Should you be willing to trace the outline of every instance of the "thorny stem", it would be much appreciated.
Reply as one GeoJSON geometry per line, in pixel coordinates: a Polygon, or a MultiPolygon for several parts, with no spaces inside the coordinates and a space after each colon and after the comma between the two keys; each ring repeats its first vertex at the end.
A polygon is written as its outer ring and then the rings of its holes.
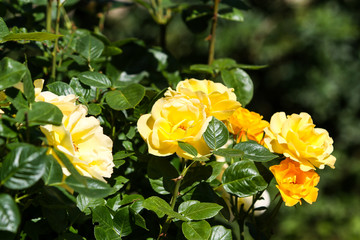
{"type": "Polygon", "coordinates": [[[218,9],[220,1],[221,0],[214,0],[214,11],[211,28],[211,32],[209,38],[210,42],[209,46],[208,65],[211,65],[214,59],[215,44],[216,30],[217,23],[218,17],[218,9]]]}
{"type": "MultiPolygon", "coordinates": [[[[182,181],[186,174],[188,170],[195,162],[195,161],[192,162],[188,165],[190,166],[185,167],[179,177],[175,179],[173,179],[176,183],[176,184],[173,191],[171,200],[170,201],[170,205],[172,209],[174,209],[176,202],[177,199],[179,195],[179,191],[181,184],[182,181]]],[[[160,235],[158,236],[158,240],[161,239],[166,236],[167,231],[173,219],[168,216],[164,224],[160,235]]]]}
{"type": "MultiPolygon", "coordinates": [[[[56,38],[53,51],[52,54],[53,59],[52,64],[51,81],[54,81],[56,77],[56,56],[58,48],[58,38],[56,38]]],[[[58,35],[59,33],[60,17],[60,13],[61,5],[60,0],[57,0],[57,6],[56,19],[55,34],[58,35]]]]}

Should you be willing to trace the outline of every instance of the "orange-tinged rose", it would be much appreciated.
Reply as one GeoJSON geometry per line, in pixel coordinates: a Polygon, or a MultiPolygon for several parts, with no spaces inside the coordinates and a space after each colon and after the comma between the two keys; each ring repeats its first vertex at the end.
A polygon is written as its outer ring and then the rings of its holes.
{"type": "Polygon", "coordinates": [[[273,174],[274,175],[278,185],[276,185],[280,192],[284,202],[286,206],[293,206],[298,203],[302,204],[301,203],[301,199],[303,199],[307,202],[311,204],[316,201],[318,194],[319,189],[315,187],[318,183],[321,177],[313,170],[305,172],[300,169],[300,164],[294,161],[289,158],[287,158],[278,165],[271,166],[270,169],[273,174]]]}
{"type": "Polygon", "coordinates": [[[282,154],[300,163],[301,170],[306,171],[317,168],[323,169],[327,165],[333,168],[336,160],[331,154],[333,150],[333,141],[325,129],[317,128],[314,125],[310,115],[306,113],[294,114],[286,116],[284,112],[278,112],[272,116],[269,127],[264,130],[266,135],[264,141],[266,146],[273,152],[282,154]]]}
{"type": "Polygon", "coordinates": [[[202,137],[202,135],[206,129],[211,118],[206,116],[205,107],[198,99],[190,99],[182,95],[177,95],[170,97],[165,97],[160,99],[153,105],[151,113],[143,115],[140,117],[137,123],[138,130],[140,134],[147,143],[149,152],[150,153],[157,156],[166,156],[175,153],[184,158],[192,158],[189,154],[185,153],[178,145],[178,141],[189,143],[196,148],[199,154],[204,155],[209,153],[209,149],[202,137]]]}
{"type": "Polygon", "coordinates": [[[255,112],[250,111],[247,109],[240,107],[232,114],[228,120],[228,128],[230,132],[236,136],[236,141],[238,142],[250,140],[253,140],[263,145],[264,129],[270,125],[266,120],[262,120],[263,116],[255,112]]]}
{"type": "Polygon", "coordinates": [[[207,80],[186,79],[186,80],[179,82],[175,90],[177,91],[169,90],[164,94],[167,96],[173,96],[178,94],[182,94],[187,96],[190,98],[195,98],[200,100],[206,107],[205,111],[206,111],[207,116],[213,116],[220,120],[225,120],[232,115],[235,110],[242,105],[236,100],[236,96],[233,88],[228,88],[220,83],[214,83],[213,81],[207,80]]]}

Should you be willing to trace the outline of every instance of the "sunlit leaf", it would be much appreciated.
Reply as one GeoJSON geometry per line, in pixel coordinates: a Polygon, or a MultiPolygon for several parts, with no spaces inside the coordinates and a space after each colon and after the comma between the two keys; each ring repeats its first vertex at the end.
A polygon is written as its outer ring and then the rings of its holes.
{"type": "Polygon", "coordinates": [[[29,187],[33,185],[41,178],[45,171],[46,155],[47,148],[36,147],[32,145],[26,144],[21,144],[15,148],[6,156],[1,169],[1,183],[6,187],[12,189],[24,189],[29,187]]]}
{"type": "Polygon", "coordinates": [[[231,70],[225,70],[221,71],[221,76],[223,81],[227,87],[229,87],[234,88],[237,99],[242,105],[243,106],[247,105],[251,100],[253,96],[253,94],[254,88],[253,83],[248,74],[244,71],[238,68],[231,70]]]}
{"type": "Polygon", "coordinates": [[[234,148],[243,151],[244,154],[243,159],[261,162],[265,162],[270,161],[278,157],[278,156],[270,152],[268,149],[254,141],[247,141],[245,142],[241,142],[235,145],[234,148]]]}
{"type": "Polygon", "coordinates": [[[15,202],[11,196],[7,194],[1,192],[0,197],[0,203],[1,201],[0,208],[0,231],[7,231],[11,232],[16,233],[18,228],[20,224],[21,218],[19,210],[15,202]]]}
{"type": "Polygon", "coordinates": [[[224,145],[228,141],[229,135],[227,128],[224,123],[214,117],[213,116],[211,121],[210,121],[208,126],[206,130],[203,135],[203,137],[208,146],[212,149],[217,149],[224,145]]]}
{"type": "Polygon", "coordinates": [[[10,58],[6,57],[0,61],[0,90],[8,88],[21,81],[21,79],[25,76],[27,69],[24,65],[10,58]]]}
{"type": "Polygon", "coordinates": [[[211,234],[211,227],[209,223],[207,221],[203,220],[202,221],[194,222],[183,222],[182,227],[182,231],[187,240],[208,240],[211,234]]]}
{"type": "Polygon", "coordinates": [[[245,197],[256,194],[258,192],[264,190],[267,186],[267,184],[263,178],[259,173],[255,165],[252,161],[246,160],[242,160],[231,165],[224,171],[222,179],[224,189],[228,192],[235,195],[239,197],[245,197]]]}

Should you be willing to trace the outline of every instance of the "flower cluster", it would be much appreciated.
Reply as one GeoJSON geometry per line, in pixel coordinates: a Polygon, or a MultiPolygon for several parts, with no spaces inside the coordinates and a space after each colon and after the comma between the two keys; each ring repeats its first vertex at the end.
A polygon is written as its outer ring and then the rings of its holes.
{"type": "MultiPolygon", "coordinates": [[[[42,91],[43,85],[43,80],[35,80],[35,101],[42,101],[50,103],[58,107],[63,113],[62,125],[56,126],[49,124],[41,127],[41,130],[45,135],[49,145],[64,153],[79,172],[83,175],[105,181],[104,177],[109,178],[112,174],[114,165],[112,151],[112,140],[107,136],[103,134],[103,130],[98,119],[94,117],[87,117],[87,109],[83,104],[76,105],[76,96],[72,94],[65,96],[59,96],[48,91],[42,91]]],[[[62,166],[63,173],[67,176],[70,174],[66,167],[59,161],[62,166]]],[[[53,154],[55,158],[57,158],[52,149],[49,154],[53,154]]]]}
{"type": "Polygon", "coordinates": [[[317,168],[322,169],[327,165],[334,169],[336,158],[331,154],[333,150],[333,141],[325,129],[315,128],[310,115],[306,113],[294,114],[286,116],[284,112],[274,113],[271,119],[270,124],[265,130],[266,135],[264,141],[266,146],[273,152],[282,154],[287,158],[278,165],[270,167],[270,169],[274,175],[278,184],[277,187],[279,189],[286,206],[292,206],[299,202],[301,205],[301,198],[310,203],[314,202],[317,197],[318,188],[315,188],[319,181],[319,177],[315,170],[317,168]]]}
{"type": "Polygon", "coordinates": [[[236,96],[231,88],[228,88],[221,83],[217,83],[207,80],[188,79],[181,82],[177,85],[176,90],[169,89],[165,94],[165,97],[161,98],[154,104],[150,113],[141,116],[137,123],[138,130],[143,139],[147,142],[149,153],[158,156],[167,156],[176,153],[180,156],[188,159],[192,157],[181,149],[178,144],[179,141],[185,142],[195,147],[199,154],[204,155],[209,153],[210,151],[202,136],[205,131],[212,116],[216,117],[220,120],[225,120],[232,115],[235,110],[242,105],[236,101],[236,96]]]}

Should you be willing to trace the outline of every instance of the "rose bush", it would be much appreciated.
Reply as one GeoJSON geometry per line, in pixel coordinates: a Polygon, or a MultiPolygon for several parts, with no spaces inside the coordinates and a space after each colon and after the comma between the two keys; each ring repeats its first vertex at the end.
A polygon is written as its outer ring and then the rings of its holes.
{"type": "Polygon", "coordinates": [[[6,239],[208,239],[244,239],[245,234],[268,239],[273,232],[270,226],[284,200],[286,206],[292,206],[303,200],[313,204],[317,198],[319,177],[313,169],[328,165],[334,168],[335,158],[331,155],[333,142],[326,130],[315,127],[309,114],[303,113],[286,117],[285,113],[275,113],[269,124],[260,115],[245,108],[253,96],[254,84],[244,69],[257,69],[265,66],[248,66],[227,58],[214,58],[217,19],[238,20],[243,18],[241,11],[244,5],[230,1],[216,1],[203,3],[182,1],[137,1],[131,2],[97,1],[84,8],[83,1],[42,1],[0,1],[0,25],[0,145],[1,149],[0,164],[0,237],[6,239]],[[171,18],[179,10],[188,27],[200,19],[202,23],[212,15],[208,64],[193,64],[176,68],[172,56],[166,47],[166,28],[171,18]],[[106,14],[111,7],[127,7],[135,2],[142,5],[161,28],[160,47],[149,45],[145,41],[135,38],[112,41],[102,32],[106,14]],[[91,9],[100,24],[85,29],[75,25],[82,17],[75,19],[80,10],[91,9]],[[277,191],[273,183],[274,176],[281,197],[266,195],[277,191]],[[18,27],[9,28],[20,21],[29,21],[18,27]],[[21,26],[33,26],[27,30],[21,26]]]}

